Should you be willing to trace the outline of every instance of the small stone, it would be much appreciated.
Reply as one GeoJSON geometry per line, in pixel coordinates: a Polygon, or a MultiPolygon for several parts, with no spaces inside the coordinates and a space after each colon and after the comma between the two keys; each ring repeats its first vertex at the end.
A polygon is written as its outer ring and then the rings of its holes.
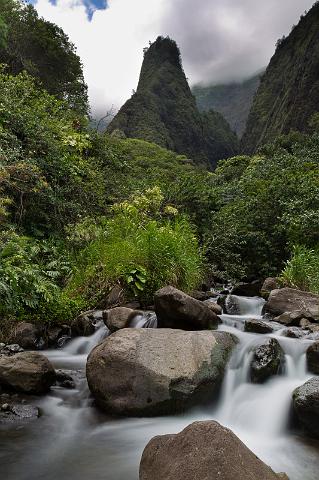
{"type": "Polygon", "coordinates": [[[297,327],[291,327],[287,329],[286,329],[284,333],[285,336],[289,338],[302,338],[305,334],[305,332],[299,328],[297,327]]]}
{"type": "Polygon", "coordinates": [[[245,320],[245,324],[244,328],[245,332],[263,334],[271,333],[273,332],[273,328],[267,323],[260,320],[255,319],[245,320]]]}
{"type": "Polygon", "coordinates": [[[4,403],[3,405],[2,403],[1,410],[4,411],[10,411],[10,405],[8,403],[4,403]]]}
{"type": "Polygon", "coordinates": [[[304,329],[308,329],[308,326],[311,325],[311,321],[306,318],[302,318],[299,323],[299,326],[304,329]]]}

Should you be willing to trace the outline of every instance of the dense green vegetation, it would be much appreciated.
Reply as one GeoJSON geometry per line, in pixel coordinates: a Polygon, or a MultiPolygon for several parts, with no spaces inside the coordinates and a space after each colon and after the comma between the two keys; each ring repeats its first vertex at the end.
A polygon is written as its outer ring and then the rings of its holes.
{"type": "Polygon", "coordinates": [[[85,114],[88,110],[87,89],[84,81],[81,62],[73,45],[63,31],[55,25],[39,17],[33,5],[23,3],[17,0],[0,0],[0,63],[6,64],[9,72],[15,74],[25,71],[34,77],[50,93],[62,100],[66,100],[73,109],[85,114]]]}
{"type": "MultiPolygon", "coordinates": [[[[253,156],[233,156],[220,162],[213,173],[198,163],[198,157],[190,158],[141,139],[126,138],[118,131],[106,135],[90,130],[88,117],[67,95],[55,95],[39,84],[39,78],[26,72],[14,72],[3,65],[0,74],[0,334],[4,338],[11,324],[21,319],[50,323],[67,322],[83,309],[94,307],[103,302],[114,286],[120,286],[127,300],[137,299],[144,305],[150,303],[155,290],[166,284],[172,284],[186,291],[197,288],[202,281],[251,279],[280,274],[285,284],[318,292],[319,184],[319,131],[318,113],[311,118],[311,132],[285,135],[264,146],[253,156]]],[[[215,148],[224,132],[215,113],[209,112],[200,117],[208,119],[203,128],[206,138],[214,138],[215,148]]],[[[175,44],[167,40],[169,47],[164,53],[173,56],[181,69],[179,54],[175,44]]],[[[145,62],[142,83],[154,79],[151,68],[145,62]]],[[[3,42],[8,42],[6,23],[1,20],[0,27],[4,33],[3,42]]],[[[196,140],[190,136],[194,152],[198,147],[196,140]]],[[[184,125],[186,134],[191,135],[188,127],[184,125]]]]}
{"type": "MultiPolygon", "coordinates": [[[[197,191],[190,191],[184,202],[184,187],[190,183],[207,177],[207,172],[193,165],[192,161],[160,147],[140,140],[115,138],[88,130],[86,117],[69,108],[67,103],[56,98],[37,86],[36,81],[25,72],[15,76],[2,72],[0,76],[0,217],[1,226],[0,247],[0,312],[2,329],[16,319],[29,318],[43,322],[64,322],[71,319],[82,309],[92,307],[116,284],[121,284],[126,292],[128,299],[138,297],[142,301],[148,301],[155,289],[170,282],[188,291],[200,280],[202,257],[193,228],[184,213],[188,204],[201,202],[197,191]],[[160,198],[161,214],[152,207],[142,223],[144,203],[153,191],[160,198]],[[136,210],[135,215],[125,215],[118,210],[125,207],[136,210]],[[144,287],[135,289],[140,276],[144,287]],[[171,204],[181,207],[181,215],[177,213],[171,204]],[[133,285],[128,281],[133,271],[133,285]],[[141,209],[137,209],[138,202],[142,202],[141,209]]],[[[190,209],[190,215],[195,219],[197,211],[190,209]]]]}
{"type": "Polygon", "coordinates": [[[236,132],[239,137],[243,135],[254,96],[260,83],[261,73],[241,82],[235,82],[228,84],[224,84],[209,86],[197,85],[193,87],[192,91],[196,99],[197,104],[200,111],[206,111],[213,110],[220,113],[228,122],[232,130],[236,132]]]}
{"type": "Polygon", "coordinates": [[[293,130],[304,132],[310,132],[309,121],[313,114],[319,110],[319,33],[318,29],[319,15],[319,5],[317,1],[307,14],[302,17],[298,25],[294,26],[289,36],[278,41],[276,51],[262,79],[248,119],[246,132],[242,140],[242,146],[246,153],[253,153],[263,144],[273,141],[280,134],[286,134],[293,130]]]}
{"type": "Polygon", "coordinates": [[[137,90],[121,109],[108,127],[109,132],[121,132],[128,137],[138,138],[152,142],[169,149],[188,156],[198,163],[214,166],[219,159],[235,154],[238,148],[236,135],[231,131],[229,126],[222,116],[215,112],[201,114],[197,108],[195,99],[191,92],[183,70],[179,51],[175,42],[168,38],[159,37],[145,52],[144,58],[137,90]]]}
{"type": "MultiPolygon", "coordinates": [[[[84,225],[84,234],[89,226],[95,235],[82,244],[77,259],[77,264],[72,278],[67,287],[67,292],[74,296],[79,294],[90,302],[97,303],[107,296],[113,286],[119,284],[125,291],[128,298],[136,296],[145,304],[151,304],[156,290],[167,284],[175,285],[185,290],[196,287],[201,280],[202,268],[202,261],[198,242],[193,229],[186,218],[178,214],[177,209],[169,205],[164,205],[164,198],[159,188],[147,189],[144,194],[134,196],[128,201],[113,205],[112,210],[113,215],[109,219],[105,219],[98,225],[84,225]]],[[[78,230],[82,228],[79,224],[78,230]]]]}
{"type": "Polygon", "coordinates": [[[253,157],[238,157],[221,162],[216,172],[215,184],[217,189],[218,207],[210,225],[210,231],[207,235],[208,251],[211,262],[217,264],[218,270],[226,272],[226,276],[233,275],[261,276],[276,274],[281,270],[284,261],[288,258],[293,245],[300,244],[311,248],[317,246],[319,227],[318,205],[319,193],[319,172],[318,165],[319,137],[317,132],[312,135],[293,134],[285,137],[279,137],[276,142],[266,147],[253,157]]]}

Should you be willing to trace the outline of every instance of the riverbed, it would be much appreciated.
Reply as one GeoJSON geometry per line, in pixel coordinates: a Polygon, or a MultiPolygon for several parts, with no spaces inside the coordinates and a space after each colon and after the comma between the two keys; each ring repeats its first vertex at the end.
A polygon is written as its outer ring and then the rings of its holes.
{"type": "Polygon", "coordinates": [[[291,429],[290,422],[291,394],[294,389],[313,376],[307,372],[305,352],[313,340],[286,338],[279,327],[273,334],[263,335],[245,333],[242,328],[247,318],[261,318],[263,299],[239,297],[240,315],[222,315],[222,324],[218,329],[234,333],[239,338],[239,343],[229,363],[218,402],[177,416],[151,418],[123,419],[110,417],[96,409],[89,393],[85,377],[86,358],[91,349],[107,335],[106,327],[100,326],[93,336],[74,339],[63,349],[43,351],[56,368],[69,369],[76,382],[76,390],[54,387],[48,395],[35,401],[43,413],[39,419],[25,424],[0,426],[0,462],[1,480],[137,480],[140,457],[147,442],[155,435],[178,432],[195,420],[214,419],[233,430],[248,447],[277,472],[286,472],[291,480],[318,480],[319,464],[319,442],[307,439],[291,429]],[[285,365],[283,373],[262,385],[251,384],[248,378],[252,347],[264,342],[268,336],[277,338],[285,354],[285,365]]]}

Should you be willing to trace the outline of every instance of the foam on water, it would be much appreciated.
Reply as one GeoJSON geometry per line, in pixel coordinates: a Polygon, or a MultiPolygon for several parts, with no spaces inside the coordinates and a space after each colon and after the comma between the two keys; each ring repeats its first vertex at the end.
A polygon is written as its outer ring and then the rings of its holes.
{"type": "MultiPolygon", "coordinates": [[[[275,470],[287,472],[291,480],[317,480],[319,467],[319,443],[307,441],[288,432],[288,423],[292,391],[308,379],[309,375],[306,369],[305,352],[311,341],[284,337],[280,329],[269,335],[259,335],[243,332],[246,318],[260,318],[264,301],[259,298],[235,297],[239,312],[235,315],[222,315],[223,323],[219,329],[236,334],[239,342],[228,366],[218,405],[200,408],[179,416],[142,419],[112,419],[97,411],[92,405],[84,374],[86,358],[91,349],[109,333],[104,326],[100,326],[93,336],[75,339],[62,349],[45,352],[56,367],[73,369],[77,374],[77,389],[73,391],[57,388],[41,400],[40,406],[43,412],[41,419],[18,430],[0,430],[0,455],[1,473],[6,480],[106,480],[138,480],[138,467],[142,451],[148,441],[155,435],[178,432],[194,420],[215,419],[231,429],[263,460],[275,470]],[[251,384],[249,380],[249,372],[253,348],[265,341],[267,337],[274,337],[280,342],[285,354],[286,365],[283,373],[262,385],[251,384]]],[[[156,326],[155,320],[141,316],[135,319],[134,327],[156,326]]]]}

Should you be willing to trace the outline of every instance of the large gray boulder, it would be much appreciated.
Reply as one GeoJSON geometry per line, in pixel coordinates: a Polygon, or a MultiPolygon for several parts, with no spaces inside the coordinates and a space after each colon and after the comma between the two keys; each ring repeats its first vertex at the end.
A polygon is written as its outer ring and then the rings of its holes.
{"type": "Polygon", "coordinates": [[[300,424],[305,430],[315,437],[319,437],[319,377],[314,377],[301,386],[294,390],[293,395],[293,407],[300,424]]]}
{"type": "Polygon", "coordinates": [[[250,370],[251,380],[254,383],[262,383],[272,376],[280,373],[284,363],[284,353],[278,341],[273,338],[269,338],[265,343],[255,348],[250,370]]]}
{"type": "Polygon", "coordinates": [[[319,340],[308,347],[306,354],[308,370],[312,373],[319,375],[319,340]]]}
{"type": "Polygon", "coordinates": [[[171,328],[187,330],[203,330],[216,329],[219,323],[219,319],[215,312],[204,303],[191,297],[183,292],[173,287],[169,286],[161,289],[155,293],[154,301],[155,303],[155,311],[157,316],[159,328],[171,328]]]}
{"type": "Polygon", "coordinates": [[[148,444],[144,450],[140,465],[139,480],[229,480],[270,480],[289,479],[284,474],[277,475],[252,452],[247,448],[233,432],[214,421],[194,422],[178,434],[165,435],[154,437],[148,444]]]}
{"type": "Polygon", "coordinates": [[[181,411],[198,403],[210,400],[217,391],[223,377],[226,365],[236,341],[231,334],[223,332],[189,332],[171,329],[123,329],[109,336],[91,352],[88,358],[86,371],[89,387],[98,405],[109,413],[136,416],[158,415],[181,411]]]}
{"type": "Polygon", "coordinates": [[[35,352],[23,352],[10,356],[4,355],[0,355],[0,386],[14,391],[33,394],[41,394],[46,393],[55,382],[55,372],[53,367],[47,358],[39,353],[35,352]]]}
{"type": "Polygon", "coordinates": [[[124,328],[129,327],[131,320],[141,312],[134,310],[130,308],[122,307],[116,307],[111,309],[103,311],[103,321],[107,327],[112,333],[116,331],[124,328]]]}
{"type": "Polygon", "coordinates": [[[274,316],[278,316],[286,312],[302,311],[306,312],[315,320],[319,320],[319,295],[313,294],[312,293],[290,288],[284,288],[280,289],[272,290],[270,294],[267,302],[264,307],[265,313],[268,313],[274,316]]]}

